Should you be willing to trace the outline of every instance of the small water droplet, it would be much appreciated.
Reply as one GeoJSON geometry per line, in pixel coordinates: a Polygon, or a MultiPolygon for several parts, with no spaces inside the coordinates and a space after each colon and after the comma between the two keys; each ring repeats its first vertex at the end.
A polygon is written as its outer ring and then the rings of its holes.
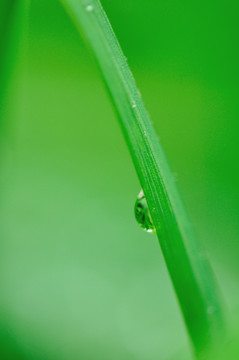
{"type": "Polygon", "coordinates": [[[89,12],[93,11],[94,8],[92,4],[91,6],[90,4],[86,6],[86,11],[89,12]]]}
{"type": "Polygon", "coordinates": [[[132,108],[136,108],[136,104],[135,101],[132,101],[132,108]]]}
{"type": "Polygon", "coordinates": [[[135,205],[134,212],[135,210],[135,217],[137,221],[142,228],[148,232],[156,232],[155,229],[151,216],[149,211],[148,206],[146,199],[142,190],[141,190],[136,200],[135,205]]]}

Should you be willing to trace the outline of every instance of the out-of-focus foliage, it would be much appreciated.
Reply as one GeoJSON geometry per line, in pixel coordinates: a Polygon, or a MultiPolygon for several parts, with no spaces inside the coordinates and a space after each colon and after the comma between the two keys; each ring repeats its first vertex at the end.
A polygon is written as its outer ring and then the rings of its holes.
{"type": "MultiPolygon", "coordinates": [[[[156,237],[140,230],[134,218],[133,209],[139,185],[114,113],[94,60],[58,1],[33,0],[18,65],[21,69],[15,76],[16,88],[9,95],[7,125],[1,149],[1,169],[0,316],[1,357],[5,359],[91,359],[184,360],[191,359],[189,343],[156,237]]],[[[190,217],[203,245],[207,250],[224,297],[229,326],[229,343],[225,353],[236,359],[239,329],[238,254],[239,175],[238,166],[238,52],[236,43],[238,8],[237,2],[216,1],[196,3],[185,1],[117,1],[102,1],[134,73],[140,89],[174,171],[190,217]]]]}

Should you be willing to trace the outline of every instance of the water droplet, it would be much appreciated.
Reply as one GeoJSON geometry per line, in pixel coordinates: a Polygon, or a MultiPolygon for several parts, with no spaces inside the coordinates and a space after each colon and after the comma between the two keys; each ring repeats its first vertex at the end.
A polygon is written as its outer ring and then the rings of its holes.
{"type": "Polygon", "coordinates": [[[135,217],[137,221],[142,228],[148,232],[156,232],[155,229],[151,216],[149,211],[148,206],[146,199],[142,190],[141,190],[136,200],[135,205],[134,212],[135,210],[135,217]]]}
{"type": "Polygon", "coordinates": [[[132,101],[132,108],[136,108],[136,104],[135,101],[132,101]]]}
{"type": "Polygon", "coordinates": [[[91,6],[90,4],[86,6],[86,11],[89,12],[93,11],[94,8],[92,4],[91,6]]]}

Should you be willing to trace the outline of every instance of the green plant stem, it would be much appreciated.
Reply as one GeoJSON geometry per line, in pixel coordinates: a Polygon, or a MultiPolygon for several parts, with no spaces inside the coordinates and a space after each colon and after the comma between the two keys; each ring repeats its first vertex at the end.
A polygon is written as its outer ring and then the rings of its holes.
{"type": "Polygon", "coordinates": [[[16,68],[19,43],[20,38],[22,31],[22,26],[24,17],[26,12],[26,8],[28,0],[1,0],[0,7],[0,121],[0,125],[3,126],[2,118],[5,114],[5,110],[6,102],[12,80],[15,68],[16,68]]]}
{"type": "Polygon", "coordinates": [[[126,60],[102,6],[98,0],[62,0],[77,26],[86,37],[93,51],[98,62],[118,113],[121,126],[143,190],[147,200],[149,208],[169,273],[183,314],[184,320],[196,352],[199,356],[210,351],[217,346],[223,335],[224,321],[217,287],[211,269],[207,260],[195,238],[191,225],[187,218],[166,159],[158,138],[150,120],[126,60]]]}

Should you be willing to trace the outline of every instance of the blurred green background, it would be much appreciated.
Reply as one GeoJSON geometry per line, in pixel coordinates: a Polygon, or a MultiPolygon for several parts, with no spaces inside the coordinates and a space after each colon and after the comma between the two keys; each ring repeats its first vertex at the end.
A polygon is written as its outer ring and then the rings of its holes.
{"type": "MultiPolygon", "coordinates": [[[[32,0],[26,23],[8,102],[8,109],[1,138],[1,174],[0,310],[0,355],[1,359],[88,360],[98,359],[133,360],[192,360],[191,348],[156,236],[148,234],[139,228],[134,218],[133,208],[140,186],[112,106],[96,63],[59,1],[32,0]]],[[[191,220],[202,244],[207,252],[222,292],[228,324],[228,359],[237,359],[239,338],[239,292],[238,285],[239,263],[239,235],[238,104],[238,2],[223,0],[197,3],[185,0],[167,1],[125,0],[119,1],[101,0],[131,67],[142,95],[165,150],[191,220]]]]}

